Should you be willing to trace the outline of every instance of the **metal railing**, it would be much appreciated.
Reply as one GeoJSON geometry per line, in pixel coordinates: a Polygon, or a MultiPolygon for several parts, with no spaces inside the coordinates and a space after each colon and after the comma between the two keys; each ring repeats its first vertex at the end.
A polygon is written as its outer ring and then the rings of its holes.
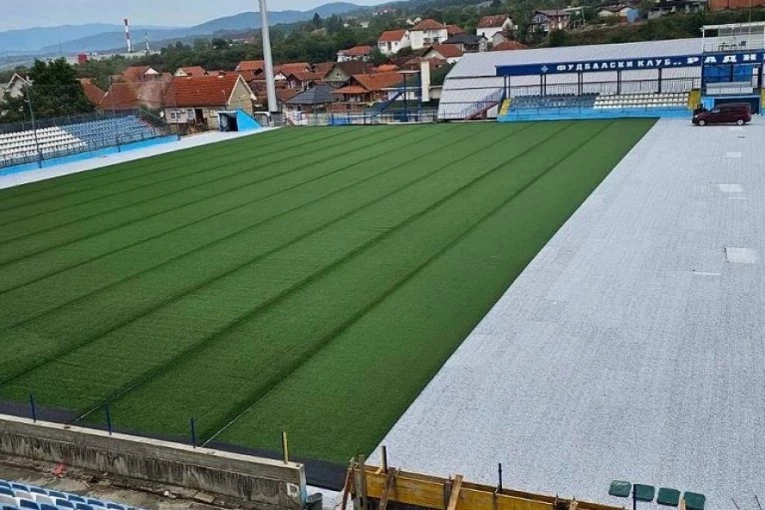
{"type": "Polygon", "coordinates": [[[335,126],[358,125],[369,125],[415,123],[432,123],[438,121],[438,113],[436,109],[430,108],[420,109],[414,106],[409,110],[399,110],[380,113],[372,110],[360,112],[336,113],[314,113],[294,112],[283,115],[286,124],[296,126],[335,126]]]}

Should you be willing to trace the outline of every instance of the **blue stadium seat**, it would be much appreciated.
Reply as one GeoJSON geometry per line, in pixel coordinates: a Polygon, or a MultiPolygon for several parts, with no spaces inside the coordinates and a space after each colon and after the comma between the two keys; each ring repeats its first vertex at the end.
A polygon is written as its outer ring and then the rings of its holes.
{"type": "Polygon", "coordinates": [[[6,505],[1,507],[2,510],[18,510],[18,508],[14,506],[13,506],[6,505]]]}
{"type": "Polygon", "coordinates": [[[94,507],[90,505],[83,503],[77,503],[76,508],[78,510],[94,510],[94,507]]]}
{"type": "Polygon", "coordinates": [[[34,487],[30,486],[29,491],[31,493],[41,494],[46,495],[48,494],[48,491],[39,487],[34,487]]]}
{"type": "Polygon", "coordinates": [[[40,510],[58,510],[58,507],[52,505],[46,504],[41,504],[40,506],[40,510]]]}
{"type": "Polygon", "coordinates": [[[107,508],[113,510],[126,510],[126,507],[123,506],[118,504],[109,502],[108,504],[107,502],[107,508]]]}
{"type": "Polygon", "coordinates": [[[94,499],[87,499],[87,504],[96,507],[106,508],[106,506],[102,501],[94,499]]]}
{"type": "Polygon", "coordinates": [[[51,498],[55,498],[66,499],[66,495],[64,493],[56,491],[50,490],[49,492],[48,490],[48,494],[51,498]]]}
{"type": "Polygon", "coordinates": [[[34,510],[40,510],[39,506],[36,502],[24,499],[20,499],[19,502],[19,507],[34,510]]]}
{"type": "Polygon", "coordinates": [[[60,508],[68,508],[73,509],[75,508],[74,504],[70,501],[63,499],[58,498],[60,499],[56,499],[56,506],[60,508]]]}
{"type": "Polygon", "coordinates": [[[12,497],[15,496],[15,493],[10,489],[6,487],[0,487],[0,494],[2,494],[7,495],[12,497]]]}
{"type": "Polygon", "coordinates": [[[0,487],[4,487],[11,488],[11,484],[8,482],[4,480],[0,480],[0,487]]]}
{"type": "Polygon", "coordinates": [[[79,503],[85,503],[86,501],[83,497],[73,494],[67,494],[67,499],[72,502],[79,503]]]}
{"type": "Polygon", "coordinates": [[[16,483],[12,483],[12,488],[15,490],[21,490],[25,492],[29,492],[29,488],[25,485],[16,483]]]}

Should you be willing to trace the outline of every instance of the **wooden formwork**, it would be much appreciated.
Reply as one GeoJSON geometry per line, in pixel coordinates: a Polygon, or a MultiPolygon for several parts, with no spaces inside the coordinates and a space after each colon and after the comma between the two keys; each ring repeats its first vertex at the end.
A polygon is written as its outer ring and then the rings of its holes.
{"type": "Polygon", "coordinates": [[[341,510],[346,510],[350,497],[356,510],[389,510],[389,507],[402,508],[412,507],[437,510],[624,510],[619,507],[520,491],[466,482],[461,474],[449,479],[402,471],[388,466],[384,451],[382,467],[366,465],[363,457],[352,460],[346,478],[341,510]]]}

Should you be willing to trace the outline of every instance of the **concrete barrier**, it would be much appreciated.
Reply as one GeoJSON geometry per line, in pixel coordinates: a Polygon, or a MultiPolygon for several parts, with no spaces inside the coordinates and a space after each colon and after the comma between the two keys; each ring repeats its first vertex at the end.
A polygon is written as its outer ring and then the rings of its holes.
{"type": "Polygon", "coordinates": [[[253,503],[256,508],[295,510],[304,508],[306,501],[306,485],[303,465],[201,448],[121,434],[109,435],[107,432],[32,420],[0,414],[0,453],[47,462],[62,462],[67,465],[87,470],[185,487],[236,498],[253,503]]]}

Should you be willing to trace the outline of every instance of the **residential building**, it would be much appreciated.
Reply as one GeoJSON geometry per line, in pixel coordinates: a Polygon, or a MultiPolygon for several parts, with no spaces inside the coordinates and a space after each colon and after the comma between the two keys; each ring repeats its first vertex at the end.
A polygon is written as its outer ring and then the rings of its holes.
{"type": "Polygon", "coordinates": [[[652,5],[648,14],[648,18],[651,19],[667,14],[678,13],[691,13],[704,12],[707,8],[707,0],[660,0],[652,5]]]}
{"type": "Polygon", "coordinates": [[[412,50],[419,50],[445,41],[449,36],[447,26],[440,23],[432,19],[424,19],[414,26],[410,32],[412,50]]]}
{"type": "Polygon", "coordinates": [[[740,9],[749,9],[753,7],[761,7],[765,6],[765,0],[709,0],[708,5],[709,10],[715,11],[725,9],[725,10],[740,9]]]}
{"type": "Polygon", "coordinates": [[[447,31],[447,36],[449,37],[454,36],[460,34],[464,34],[465,32],[462,28],[456,25],[446,25],[447,31]]]}
{"type": "Polygon", "coordinates": [[[435,58],[443,60],[450,65],[460,61],[464,53],[457,44],[441,44],[439,45],[434,45],[422,55],[421,59],[428,60],[435,58]]]}
{"type": "Polygon", "coordinates": [[[289,99],[284,102],[283,110],[288,119],[295,121],[299,119],[300,115],[295,115],[301,113],[313,113],[326,112],[330,107],[332,103],[338,100],[338,96],[333,94],[335,89],[326,84],[322,84],[311,88],[289,99]]]}
{"type": "Polygon", "coordinates": [[[149,66],[132,66],[125,69],[122,74],[115,78],[127,81],[147,81],[160,78],[163,74],[149,66]]]}
{"type": "Polygon", "coordinates": [[[385,55],[392,55],[397,53],[402,49],[411,47],[411,42],[409,30],[392,30],[383,32],[378,39],[378,50],[385,55]]]}
{"type": "Polygon", "coordinates": [[[388,92],[390,88],[402,82],[402,75],[398,72],[390,72],[388,73],[365,74],[353,75],[346,85],[340,88],[334,90],[333,95],[339,98],[338,103],[333,103],[332,108],[335,111],[343,111],[356,110],[361,108],[365,105],[371,104],[375,102],[387,100],[388,96],[388,92]]]}
{"type": "Polygon", "coordinates": [[[477,35],[485,37],[488,40],[492,40],[497,33],[502,33],[514,30],[514,25],[512,20],[509,15],[505,14],[500,15],[490,16],[485,16],[480,19],[477,25],[476,30],[477,35]]]}
{"type": "Polygon", "coordinates": [[[31,85],[31,82],[26,78],[15,72],[9,81],[0,91],[0,101],[7,92],[11,98],[18,98],[24,95],[24,90],[26,87],[31,85]]]}
{"type": "Polygon", "coordinates": [[[174,74],[175,77],[179,77],[202,76],[208,74],[206,70],[200,66],[194,66],[190,67],[182,67],[178,68],[174,74]]]}
{"type": "Polygon", "coordinates": [[[527,46],[517,41],[513,40],[508,40],[510,41],[505,41],[495,45],[492,47],[492,51],[511,51],[527,49],[527,46]]]}
{"type": "Polygon", "coordinates": [[[564,10],[536,10],[532,17],[532,26],[534,31],[537,32],[549,33],[550,31],[561,30],[566,30],[570,27],[571,21],[571,12],[564,10]]]}
{"type": "Polygon", "coordinates": [[[357,60],[362,61],[368,61],[373,53],[373,48],[369,46],[364,45],[362,46],[356,46],[346,50],[340,50],[337,54],[337,62],[345,62],[357,60]]]}
{"type": "Polygon", "coordinates": [[[101,101],[100,110],[131,110],[139,108],[144,108],[152,110],[161,110],[164,105],[163,98],[172,79],[172,75],[165,73],[165,74],[154,76],[151,80],[143,78],[132,81],[128,80],[113,81],[101,101]]]}
{"type": "Polygon", "coordinates": [[[370,72],[372,69],[372,65],[361,61],[351,61],[349,62],[337,63],[324,75],[323,80],[326,83],[334,87],[340,87],[349,81],[353,75],[364,74],[370,72]]]}
{"type": "Polygon", "coordinates": [[[186,127],[193,126],[210,129],[218,129],[219,125],[218,112],[222,110],[232,110],[241,109],[251,116],[253,112],[253,102],[256,98],[244,78],[238,74],[233,74],[222,76],[195,76],[184,78],[174,78],[171,83],[164,97],[165,106],[164,110],[166,122],[186,127]]]}
{"type": "Polygon", "coordinates": [[[463,34],[465,33],[452,36],[445,40],[443,44],[458,46],[463,53],[468,53],[485,52],[488,48],[488,39],[482,35],[463,34]]]}
{"type": "Polygon", "coordinates": [[[307,90],[317,84],[322,82],[323,76],[322,72],[310,71],[295,71],[288,74],[286,78],[287,88],[301,92],[307,90]]]}
{"type": "Polygon", "coordinates": [[[90,78],[84,78],[79,80],[82,86],[86,96],[89,100],[94,106],[100,106],[105,96],[105,92],[93,83],[90,78]]]}
{"type": "Polygon", "coordinates": [[[235,71],[241,74],[246,81],[264,77],[265,67],[265,60],[252,60],[250,61],[242,61],[236,66],[235,71]]]}

